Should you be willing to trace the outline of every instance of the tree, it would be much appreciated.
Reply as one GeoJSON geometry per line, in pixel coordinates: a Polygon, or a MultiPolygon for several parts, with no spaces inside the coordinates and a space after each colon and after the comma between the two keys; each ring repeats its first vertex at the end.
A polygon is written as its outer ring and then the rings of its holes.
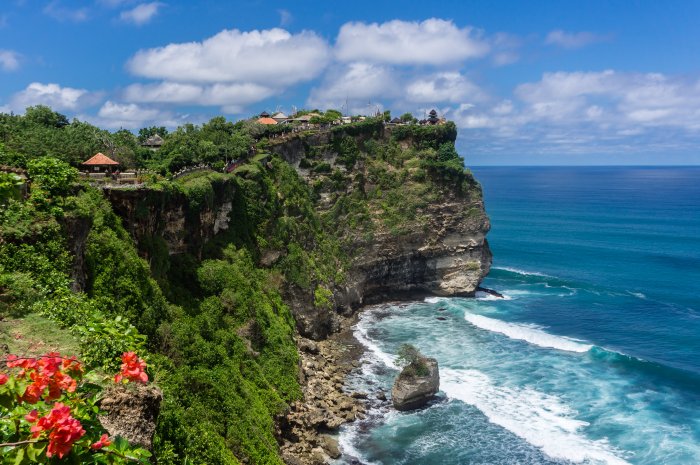
{"type": "Polygon", "coordinates": [[[407,112],[400,116],[401,121],[407,123],[416,121],[416,120],[413,115],[409,112],[407,112]]]}
{"type": "Polygon", "coordinates": [[[72,167],[66,163],[51,157],[43,157],[45,158],[35,159],[28,162],[28,173],[31,180],[39,185],[43,189],[47,191],[53,196],[59,196],[67,194],[73,182],[77,180],[78,174],[78,170],[72,167]]]}
{"type": "Polygon", "coordinates": [[[38,105],[36,106],[31,106],[26,109],[24,119],[28,122],[54,128],[61,128],[68,125],[69,121],[65,115],[52,111],[50,107],[43,105],[38,105]]]}
{"type": "Polygon", "coordinates": [[[155,135],[159,135],[164,138],[168,135],[168,130],[163,126],[150,126],[152,127],[142,128],[139,131],[138,139],[140,143],[144,143],[148,138],[155,135]]]}

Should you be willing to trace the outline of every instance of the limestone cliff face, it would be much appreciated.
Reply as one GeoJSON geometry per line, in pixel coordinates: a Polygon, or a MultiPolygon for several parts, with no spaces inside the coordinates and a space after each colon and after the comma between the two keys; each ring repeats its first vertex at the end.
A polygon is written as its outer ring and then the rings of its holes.
{"type": "MultiPolygon", "coordinates": [[[[369,212],[373,215],[372,234],[366,234],[367,227],[345,231],[352,262],[347,274],[348,278],[336,291],[336,302],[348,312],[360,305],[427,293],[442,296],[472,296],[491,267],[492,257],[486,238],[490,223],[483,204],[481,186],[468,174],[465,184],[469,187],[457,188],[449,182],[435,179],[429,192],[430,200],[421,204],[414,215],[407,215],[401,231],[397,233],[381,224],[379,208],[369,212]]],[[[351,139],[362,150],[369,143],[390,144],[392,140],[392,127],[377,125],[362,132],[351,134],[327,132],[306,137],[291,137],[272,144],[271,150],[285,159],[312,185],[323,183],[325,178],[313,165],[328,164],[328,171],[345,174],[348,178],[341,194],[348,196],[359,190],[364,193],[376,187],[373,179],[375,168],[370,160],[360,161],[349,171],[342,164],[339,141],[351,139]]],[[[338,198],[339,193],[320,188],[318,206],[320,211],[330,210],[338,198]]],[[[403,151],[414,149],[422,144],[414,138],[407,137],[395,143],[403,151]]],[[[324,331],[310,315],[303,314],[310,322],[306,332],[312,337],[324,331]]],[[[445,130],[444,140],[438,139],[432,144],[454,141],[455,134],[445,130]]],[[[329,322],[324,320],[323,325],[329,327],[329,322]]]]}
{"type": "Polygon", "coordinates": [[[492,260],[492,255],[485,237],[490,227],[489,219],[484,213],[482,201],[466,204],[464,199],[453,195],[447,195],[438,203],[429,205],[427,215],[430,219],[428,225],[397,238],[389,232],[376,234],[371,241],[356,243],[358,249],[350,275],[351,286],[356,287],[349,293],[363,303],[372,303],[412,293],[430,293],[441,296],[472,296],[481,281],[489,272],[492,260]]]}

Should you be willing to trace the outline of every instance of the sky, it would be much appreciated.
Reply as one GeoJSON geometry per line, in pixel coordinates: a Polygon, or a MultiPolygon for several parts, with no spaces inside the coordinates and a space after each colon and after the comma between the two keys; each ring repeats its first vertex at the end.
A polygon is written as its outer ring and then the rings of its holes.
{"type": "Polygon", "coordinates": [[[419,118],[433,108],[459,126],[458,149],[469,165],[541,165],[700,164],[700,1],[495,1],[295,1],[0,0],[0,112],[23,113],[27,106],[45,104],[64,114],[112,130],[164,125],[172,128],[189,121],[198,125],[220,114],[235,121],[263,111],[337,108],[348,114],[366,114],[389,109],[395,117],[409,111],[419,118]]]}

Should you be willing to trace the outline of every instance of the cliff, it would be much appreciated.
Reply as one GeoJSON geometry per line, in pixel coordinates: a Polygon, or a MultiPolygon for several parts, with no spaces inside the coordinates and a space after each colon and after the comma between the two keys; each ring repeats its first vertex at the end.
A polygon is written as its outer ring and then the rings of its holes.
{"type": "MultiPolygon", "coordinates": [[[[336,288],[336,302],[347,311],[363,304],[423,294],[446,296],[471,296],[490,269],[492,255],[485,237],[490,227],[483,203],[481,188],[469,172],[464,172],[454,149],[456,130],[452,124],[431,127],[387,126],[378,121],[351,130],[341,127],[321,133],[303,134],[274,141],[268,148],[295,168],[315,191],[317,208],[324,217],[329,228],[340,238],[351,257],[346,280],[336,288]]],[[[319,332],[310,327],[307,333],[319,332]]]]}
{"type": "MultiPolygon", "coordinates": [[[[429,127],[388,127],[376,120],[367,123],[323,131],[303,132],[272,139],[261,148],[277,155],[295,170],[312,191],[313,206],[326,232],[338,240],[345,259],[340,265],[342,276],[328,283],[331,311],[316,304],[315,283],[304,286],[287,286],[284,294],[293,311],[299,332],[306,337],[322,339],[338,328],[336,313],[350,314],[361,305],[390,299],[429,294],[444,296],[471,296],[490,269],[491,255],[485,236],[490,227],[479,185],[469,172],[464,172],[453,146],[456,131],[452,125],[429,127]]],[[[179,190],[106,190],[107,197],[136,241],[142,254],[150,261],[162,261],[164,252],[171,256],[186,253],[200,260],[212,239],[242,243],[240,223],[247,223],[245,198],[236,191],[250,188],[250,180],[258,179],[247,170],[235,177],[216,175],[207,182],[201,178],[181,183],[179,190]],[[197,202],[192,200],[192,191],[199,195],[197,202]],[[201,194],[208,182],[210,191],[201,194]]],[[[257,244],[259,266],[268,267],[278,265],[290,252],[282,247],[257,244]]],[[[264,165],[252,163],[257,171],[266,172],[264,165]]]]}

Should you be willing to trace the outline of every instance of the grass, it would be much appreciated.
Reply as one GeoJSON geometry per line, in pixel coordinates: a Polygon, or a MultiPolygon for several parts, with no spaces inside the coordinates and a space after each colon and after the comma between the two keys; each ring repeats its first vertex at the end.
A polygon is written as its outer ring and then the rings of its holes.
{"type": "Polygon", "coordinates": [[[21,355],[39,355],[54,351],[59,352],[63,355],[79,355],[78,342],[67,329],[60,329],[56,323],[38,314],[30,313],[22,319],[9,319],[0,321],[0,347],[7,346],[9,353],[21,355]]]}

